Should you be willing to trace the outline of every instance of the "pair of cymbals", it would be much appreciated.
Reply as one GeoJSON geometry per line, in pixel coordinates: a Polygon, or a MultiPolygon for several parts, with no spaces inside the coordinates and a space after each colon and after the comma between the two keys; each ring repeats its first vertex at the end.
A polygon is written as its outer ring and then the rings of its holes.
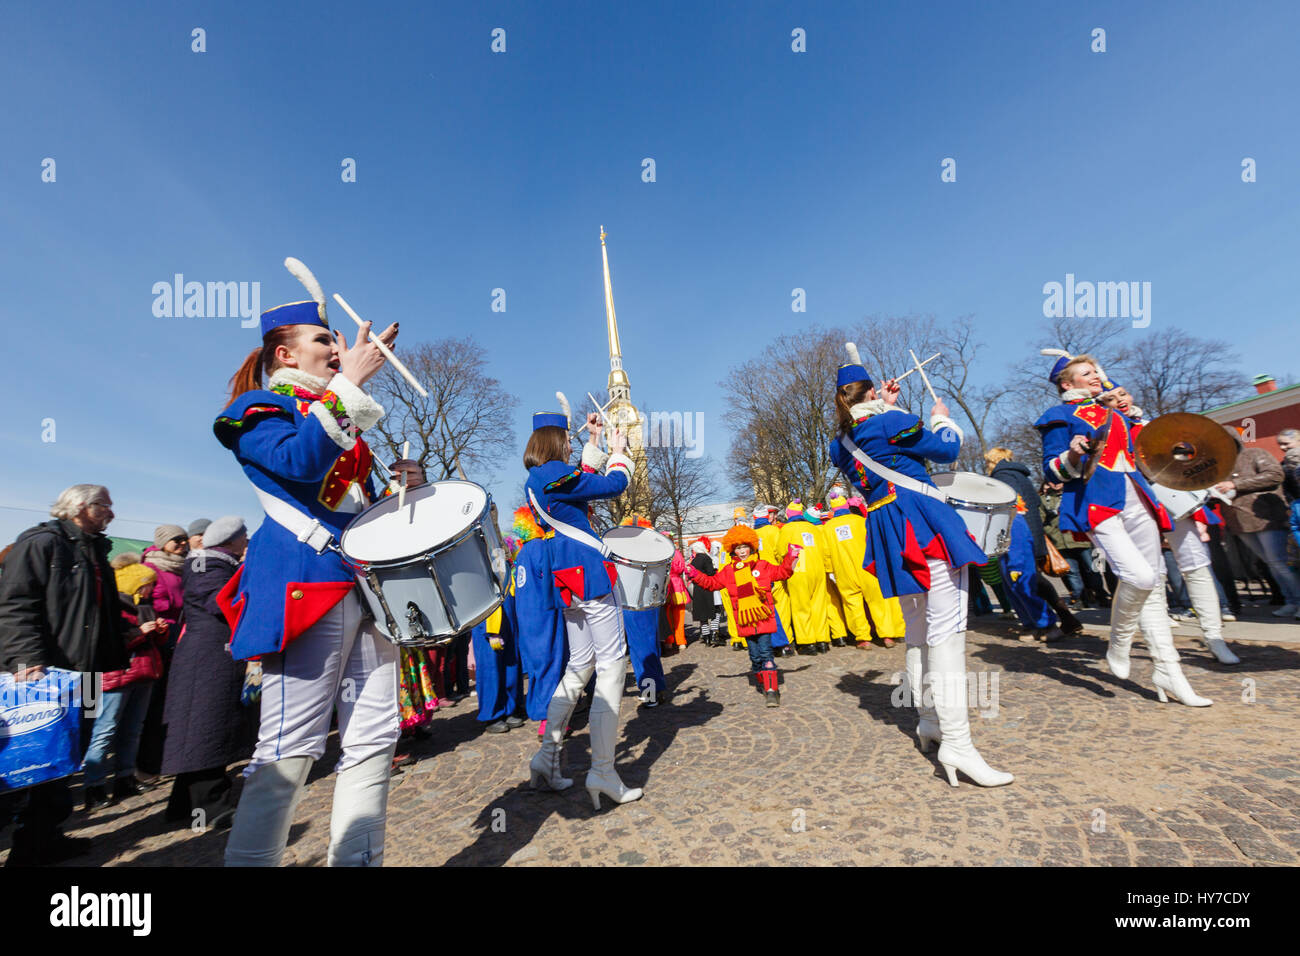
{"type": "Polygon", "coordinates": [[[1205,416],[1191,413],[1170,413],[1157,418],[1142,428],[1135,442],[1138,466],[1149,481],[1177,490],[1194,491],[1207,489],[1231,476],[1238,453],[1238,446],[1222,425],[1205,416]]]}

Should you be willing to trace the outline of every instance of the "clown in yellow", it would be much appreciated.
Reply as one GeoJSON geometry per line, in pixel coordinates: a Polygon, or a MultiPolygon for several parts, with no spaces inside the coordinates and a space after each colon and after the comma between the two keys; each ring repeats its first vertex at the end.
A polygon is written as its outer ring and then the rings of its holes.
{"type": "Polygon", "coordinates": [[[832,492],[829,502],[832,512],[825,526],[832,541],[831,556],[835,571],[835,579],[843,604],[846,623],[861,649],[870,649],[871,623],[875,624],[876,633],[887,647],[904,638],[905,626],[899,598],[884,598],[877,578],[864,568],[866,548],[866,523],[862,509],[865,505],[860,498],[846,499],[838,485],[832,492]]]}
{"type": "Polygon", "coordinates": [[[800,500],[794,499],[786,509],[786,523],[782,526],[777,543],[777,554],[786,552],[791,544],[803,549],[786,586],[790,602],[792,628],[797,652],[803,654],[829,652],[827,613],[827,579],[825,559],[817,524],[805,511],[800,500]]]}

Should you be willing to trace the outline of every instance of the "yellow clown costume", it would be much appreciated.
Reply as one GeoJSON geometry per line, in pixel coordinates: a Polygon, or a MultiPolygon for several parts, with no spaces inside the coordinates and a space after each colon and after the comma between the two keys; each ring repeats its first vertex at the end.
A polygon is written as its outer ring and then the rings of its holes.
{"type": "Polygon", "coordinates": [[[792,543],[802,549],[793,574],[788,580],[786,589],[789,595],[791,624],[797,649],[804,653],[816,651],[818,642],[826,640],[828,634],[827,613],[827,580],[824,549],[817,525],[806,516],[801,502],[797,499],[789,504],[786,510],[787,522],[781,527],[776,553],[784,553],[792,543]]]}
{"type": "MultiPolygon", "coordinates": [[[[816,528],[826,576],[827,614],[827,633],[822,634],[818,643],[832,643],[839,646],[843,646],[848,635],[843,598],[837,586],[837,578],[833,561],[835,539],[824,523],[816,528]]],[[[816,505],[811,511],[817,519],[824,522],[830,513],[816,505]]]]}
{"type": "Polygon", "coordinates": [[[884,598],[877,578],[864,568],[866,548],[866,526],[864,516],[843,498],[834,498],[829,502],[833,512],[825,527],[833,540],[832,559],[835,566],[836,580],[843,603],[847,626],[860,644],[871,639],[871,623],[875,624],[876,633],[881,639],[900,640],[904,638],[905,626],[899,598],[884,598]]]}

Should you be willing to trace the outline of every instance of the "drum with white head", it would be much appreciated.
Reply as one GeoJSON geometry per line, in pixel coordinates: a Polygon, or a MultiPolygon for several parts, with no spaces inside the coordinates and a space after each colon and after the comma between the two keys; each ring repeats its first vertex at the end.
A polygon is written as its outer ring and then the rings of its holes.
{"type": "Polygon", "coordinates": [[[975,473],[963,472],[949,472],[932,475],[932,481],[948,498],[948,503],[958,512],[971,535],[989,558],[1004,554],[1009,548],[1012,521],[1016,514],[1017,493],[1012,487],[1001,481],[975,473]]]}
{"type": "Polygon", "coordinates": [[[491,497],[483,487],[469,481],[448,480],[426,484],[407,490],[402,508],[397,495],[389,495],[356,516],[346,527],[340,539],[340,552],[355,574],[360,590],[381,634],[400,646],[426,646],[444,643],[487,618],[502,602],[506,570],[504,550],[491,511],[491,497]]]}
{"type": "Polygon", "coordinates": [[[620,605],[627,610],[645,610],[662,606],[666,601],[669,570],[675,548],[670,538],[649,528],[626,526],[619,526],[606,533],[602,541],[610,550],[609,558],[615,564],[618,579],[616,589],[620,605]]]}

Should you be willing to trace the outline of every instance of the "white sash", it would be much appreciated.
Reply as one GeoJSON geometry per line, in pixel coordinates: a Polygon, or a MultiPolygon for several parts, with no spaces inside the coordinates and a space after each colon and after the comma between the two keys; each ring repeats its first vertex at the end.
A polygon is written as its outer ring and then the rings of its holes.
{"type": "Polygon", "coordinates": [[[899,487],[948,503],[950,499],[941,490],[934,486],[888,468],[871,458],[845,434],[841,434],[840,439],[841,446],[857,460],[877,475],[899,487]]]}
{"type": "Polygon", "coordinates": [[[252,485],[266,516],[292,533],[301,542],[308,544],[318,555],[329,549],[337,549],[334,544],[332,532],[317,519],[311,517],[292,505],[274,496],[257,486],[252,485]]]}
{"type": "Polygon", "coordinates": [[[559,533],[573,540],[594,548],[605,558],[610,554],[610,549],[600,539],[547,513],[541,506],[532,490],[528,489],[529,498],[534,510],[544,522],[552,527],[559,533]]]}

